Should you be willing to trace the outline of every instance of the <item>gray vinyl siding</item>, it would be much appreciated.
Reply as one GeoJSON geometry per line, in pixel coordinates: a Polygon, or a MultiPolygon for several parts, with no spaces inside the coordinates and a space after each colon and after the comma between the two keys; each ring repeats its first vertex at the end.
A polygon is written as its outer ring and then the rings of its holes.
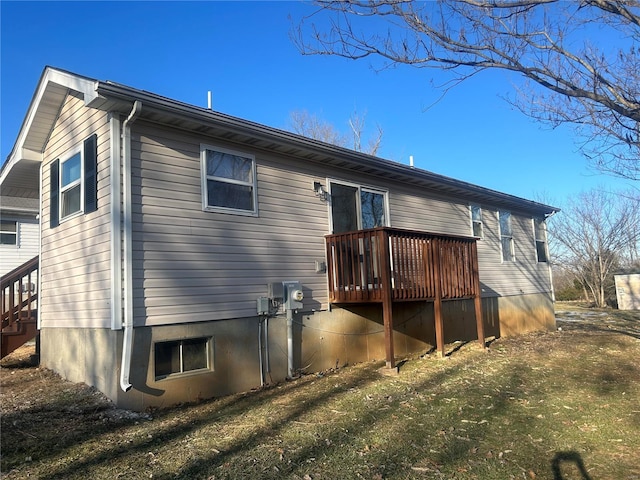
{"type": "Polygon", "coordinates": [[[42,210],[41,225],[42,233],[40,311],[41,326],[48,327],[110,328],[110,216],[110,186],[109,169],[110,151],[109,126],[106,113],[85,107],[82,100],[70,95],[63,105],[45,151],[42,173],[42,210]],[[98,134],[98,210],[63,221],[53,229],[49,228],[50,212],[50,163],[59,158],[63,160],[70,150],[82,144],[84,140],[94,133],[98,134]]]}
{"type": "Polygon", "coordinates": [[[470,236],[469,211],[466,204],[456,200],[439,198],[427,192],[418,190],[400,190],[401,187],[394,187],[390,194],[391,226],[394,227],[452,235],[470,236]]]}
{"type": "MultiPolygon", "coordinates": [[[[297,280],[304,286],[304,310],[324,309],[328,307],[326,275],[315,273],[315,261],[325,259],[324,235],[329,233],[329,206],[313,194],[313,182],[344,181],[389,191],[390,222],[392,227],[466,236],[472,235],[469,204],[466,199],[448,198],[423,190],[344,170],[332,169],[287,157],[275,157],[262,151],[185,132],[166,129],[140,121],[134,124],[132,150],[134,315],[136,325],[157,325],[256,316],[256,297],[267,295],[267,284],[274,281],[297,280]],[[258,217],[202,211],[200,159],[201,143],[255,155],[257,167],[258,217]]],[[[512,264],[502,264],[496,210],[483,207],[485,238],[478,243],[481,278],[485,296],[500,296],[549,291],[547,265],[536,263],[531,218],[514,213],[512,219],[517,261],[512,264]]]]}
{"type": "Polygon", "coordinates": [[[483,208],[484,239],[478,241],[478,254],[481,286],[484,296],[505,296],[551,292],[551,284],[548,263],[537,263],[533,229],[531,216],[512,212],[511,222],[515,253],[515,260],[511,262],[503,262],[501,249],[498,216],[498,209],[483,208]]]}
{"type": "Polygon", "coordinates": [[[327,308],[326,275],[315,273],[315,260],[325,260],[324,235],[328,233],[327,205],[313,195],[313,180],[325,180],[321,173],[296,166],[295,160],[274,158],[261,152],[203,137],[154,128],[141,122],[135,124],[132,144],[133,168],[133,237],[134,313],[136,325],[153,325],[256,316],[256,297],[267,295],[267,283],[276,281],[297,280],[303,284],[305,295],[305,310],[327,308]],[[257,171],[258,217],[202,211],[200,164],[200,143],[231,149],[256,156],[257,171]]]}
{"type": "MultiPolygon", "coordinates": [[[[512,211],[512,227],[515,251],[515,262],[502,262],[502,256],[497,215],[498,208],[483,206],[483,218],[484,238],[477,241],[481,287],[485,297],[505,296],[551,292],[551,286],[548,263],[537,263],[533,230],[532,217],[512,211]]],[[[400,187],[393,187],[390,193],[391,222],[393,227],[413,229],[446,234],[467,236],[472,235],[471,216],[468,202],[458,199],[445,199],[431,195],[427,192],[411,191],[403,192],[400,187]]]]}
{"type": "Polygon", "coordinates": [[[2,220],[17,221],[17,232],[16,245],[0,245],[0,274],[3,275],[38,255],[38,237],[39,235],[38,222],[35,218],[22,218],[18,216],[8,215],[2,214],[2,220]]]}

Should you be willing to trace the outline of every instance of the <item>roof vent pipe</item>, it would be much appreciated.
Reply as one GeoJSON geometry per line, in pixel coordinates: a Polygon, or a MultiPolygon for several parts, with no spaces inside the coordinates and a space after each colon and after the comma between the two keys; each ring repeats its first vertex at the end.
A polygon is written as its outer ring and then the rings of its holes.
{"type": "Polygon", "coordinates": [[[212,91],[208,91],[208,109],[211,110],[212,110],[212,91]]]}
{"type": "Polygon", "coordinates": [[[410,167],[413,168],[414,168],[414,159],[413,155],[410,155],[409,158],[410,167]]]}

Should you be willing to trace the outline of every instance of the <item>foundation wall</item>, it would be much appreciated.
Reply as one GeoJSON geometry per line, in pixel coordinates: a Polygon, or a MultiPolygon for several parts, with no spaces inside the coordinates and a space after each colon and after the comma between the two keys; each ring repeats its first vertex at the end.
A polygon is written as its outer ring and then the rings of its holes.
{"type": "Polygon", "coordinates": [[[120,348],[122,341],[122,332],[107,329],[85,328],[42,328],[40,332],[40,365],[56,372],[66,379],[73,382],[82,382],[95,387],[113,400],[117,398],[119,383],[120,348]]]}
{"type": "MultiPolygon", "coordinates": [[[[132,367],[130,378],[133,388],[125,393],[119,387],[119,379],[122,333],[103,329],[42,329],[42,364],[74,382],[84,382],[94,386],[106,394],[121,407],[139,411],[151,407],[163,407],[250,390],[261,385],[260,354],[266,383],[282,382],[287,376],[287,330],[285,314],[268,319],[268,342],[262,337],[262,351],[259,347],[259,322],[258,317],[167,326],[141,327],[134,328],[132,367]],[[207,370],[156,378],[154,345],[158,342],[210,337],[210,362],[207,370]]],[[[310,373],[360,362],[385,360],[385,340],[381,305],[365,305],[294,315],[294,369],[310,373]]],[[[483,299],[483,314],[486,336],[503,336],[555,328],[553,305],[548,295],[483,299]]],[[[394,347],[396,359],[430,350],[435,343],[433,304],[413,302],[394,305],[394,347]]],[[[445,342],[477,340],[473,301],[443,302],[445,342]]]]}

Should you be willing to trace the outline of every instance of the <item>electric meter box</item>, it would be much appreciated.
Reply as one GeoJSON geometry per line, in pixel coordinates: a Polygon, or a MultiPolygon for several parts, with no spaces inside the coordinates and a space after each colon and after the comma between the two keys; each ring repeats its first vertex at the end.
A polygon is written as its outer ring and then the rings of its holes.
{"type": "Polygon", "coordinates": [[[303,308],[303,304],[302,301],[304,296],[300,282],[296,281],[284,281],[282,282],[284,293],[284,306],[285,310],[297,310],[303,308]]]}

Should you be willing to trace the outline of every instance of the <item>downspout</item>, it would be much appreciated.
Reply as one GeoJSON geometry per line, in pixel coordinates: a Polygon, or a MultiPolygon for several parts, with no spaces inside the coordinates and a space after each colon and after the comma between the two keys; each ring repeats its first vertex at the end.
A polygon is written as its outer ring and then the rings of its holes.
{"type": "MultiPolygon", "coordinates": [[[[554,305],[556,301],[555,292],[553,281],[553,275],[552,264],[550,255],[549,250],[549,244],[548,231],[545,227],[545,236],[546,244],[549,260],[548,264],[548,268],[549,278],[551,290],[551,299],[554,305]]],[[[547,215],[545,217],[545,221],[549,219],[557,213],[557,211],[552,211],[547,215]]]]}
{"type": "MultiPolygon", "coordinates": [[[[41,161],[39,169],[39,182],[38,221],[38,270],[36,291],[38,295],[37,305],[38,311],[36,327],[39,331],[42,327],[41,316],[42,309],[40,308],[42,299],[41,292],[42,264],[42,230],[43,226],[42,219],[43,191],[43,167],[44,161],[41,161]]],[[[41,354],[38,350],[36,354],[41,354]]]]}
{"type": "Polygon", "coordinates": [[[130,377],[133,331],[133,298],[132,283],[133,279],[132,270],[132,209],[131,176],[132,172],[131,163],[131,125],[141,113],[142,103],[136,99],[130,114],[123,124],[123,200],[124,204],[123,213],[124,263],[124,295],[125,299],[124,306],[123,339],[120,384],[121,389],[125,392],[131,389],[130,377]]]}
{"type": "Polygon", "coordinates": [[[123,323],[122,300],[122,227],[121,223],[122,217],[122,189],[121,184],[122,174],[121,163],[122,159],[121,144],[121,121],[117,113],[110,113],[110,143],[111,157],[110,176],[111,180],[110,185],[111,211],[110,210],[111,233],[111,330],[121,330],[123,323]]]}

